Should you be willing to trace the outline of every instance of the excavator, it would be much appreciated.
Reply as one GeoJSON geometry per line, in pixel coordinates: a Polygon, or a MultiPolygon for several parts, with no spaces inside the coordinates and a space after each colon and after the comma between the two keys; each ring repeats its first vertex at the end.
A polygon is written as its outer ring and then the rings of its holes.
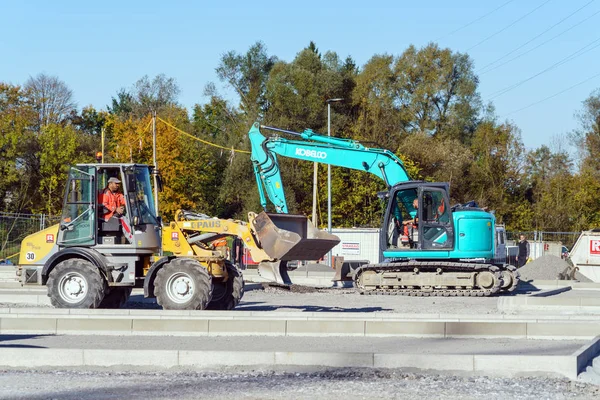
{"type": "Polygon", "coordinates": [[[98,163],[94,164],[78,164],[71,167],[67,177],[62,216],[59,223],[28,236],[22,242],[17,273],[24,285],[45,285],[52,304],[58,308],[119,308],[127,301],[134,287],[143,287],[145,297],[155,298],[164,309],[192,310],[213,309],[229,310],[236,307],[243,295],[243,279],[241,271],[222,254],[209,248],[207,244],[221,237],[229,236],[240,239],[250,250],[253,257],[268,271],[279,268],[279,264],[285,260],[321,257],[339,242],[339,237],[315,229],[306,217],[281,214],[250,213],[248,222],[210,218],[205,215],[186,211],[177,212],[175,221],[163,225],[155,206],[151,177],[156,172],[152,166],[141,164],[98,163]],[[125,203],[123,216],[104,220],[103,206],[98,197],[112,177],[121,181],[125,203]]]}
{"type": "Polygon", "coordinates": [[[368,172],[382,179],[388,190],[377,195],[387,204],[380,231],[379,250],[380,258],[377,263],[367,264],[356,269],[353,277],[354,285],[361,294],[375,294],[419,296],[487,296],[503,291],[515,291],[519,281],[519,274],[513,266],[506,264],[505,257],[497,253],[495,219],[494,215],[477,206],[474,202],[449,206],[449,183],[436,183],[411,180],[401,160],[390,150],[367,147],[355,140],[320,135],[309,129],[298,132],[260,125],[255,122],[249,132],[252,151],[251,157],[262,206],[267,209],[267,197],[278,213],[288,212],[277,156],[316,162],[368,172]],[[274,136],[266,137],[261,133],[260,128],[277,132],[274,136]],[[293,140],[281,137],[281,133],[295,136],[293,140]]]}

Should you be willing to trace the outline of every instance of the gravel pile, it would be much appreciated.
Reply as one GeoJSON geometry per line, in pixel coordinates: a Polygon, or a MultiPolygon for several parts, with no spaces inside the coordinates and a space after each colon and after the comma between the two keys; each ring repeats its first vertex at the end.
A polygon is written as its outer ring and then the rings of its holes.
{"type": "MultiPolygon", "coordinates": [[[[569,265],[568,262],[558,257],[550,255],[544,255],[528,263],[523,267],[519,269],[522,281],[537,280],[555,280],[559,279],[559,274],[563,273],[569,265]]],[[[577,272],[575,276],[578,281],[585,282],[592,282],[589,279],[577,272]]]]}
{"type": "Polygon", "coordinates": [[[592,399],[600,395],[600,388],[593,385],[559,378],[537,377],[498,378],[481,376],[453,376],[410,372],[399,370],[372,370],[343,368],[338,370],[304,371],[271,371],[231,369],[215,372],[172,371],[168,372],[88,371],[0,371],[0,399],[71,399],[75,400],[98,399],[198,399],[202,398],[219,399],[275,399],[279,400],[344,398],[349,399],[394,399],[413,398],[422,400],[445,399],[484,399],[488,400],[527,399],[535,400],[542,399],[592,399]]]}

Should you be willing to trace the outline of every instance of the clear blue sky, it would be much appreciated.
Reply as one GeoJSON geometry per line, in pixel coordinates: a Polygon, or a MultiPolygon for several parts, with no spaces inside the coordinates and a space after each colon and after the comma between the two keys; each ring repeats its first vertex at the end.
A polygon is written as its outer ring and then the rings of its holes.
{"type": "Polygon", "coordinates": [[[547,40],[587,18],[585,22],[514,61],[480,76],[480,92],[484,100],[492,99],[498,115],[514,121],[521,129],[524,143],[530,149],[550,143],[552,138],[579,126],[573,114],[581,109],[581,102],[600,85],[600,75],[568,91],[538,105],[516,113],[511,112],[559,92],[600,73],[599,53],[600,32],[597,28],[600,18],[600,1],[580,0],[515,0],[504,5],[508,0],[476,1],[472,0],[412,2],[394,1],[304,1],[292,5],[277,1],[243,1],[213,2],[191,1],[112,1],[96,2],[74,1],[5,1],[0,2],[0,48],[3,58],[0,64],[0,81],[21,85],[30,77],[42,72],[60,77],[73,90],[79,107],[89,105],[104,109],[120,88],[127,88],[144,75],[154,76],[160,73],[175,78],[182,91],[179,101],[190,110],[194,104],[208,101],[202,94],[205,84],[212,81],[220,87],[214,71],[222,54],[230,50],[244,53],[256,40],[264,42],[270,54],[288,62],[312,40],[322,53],[329,50],[337,52],[343,58],[350,54],[361,67],[376,53],[399,55],[411,44],[421,47],[432,41],[456,51],[466,52],[474,59],[476,71],[523,44],[580,8],[584,8],[503,61],[520,54],[547,40]],[[520,82],[550,67],[582,48],[589,51],[495,98],[494,93],[520,82]],[[503,5],[500,9],[468,26],[464,26],[503,5]]]}

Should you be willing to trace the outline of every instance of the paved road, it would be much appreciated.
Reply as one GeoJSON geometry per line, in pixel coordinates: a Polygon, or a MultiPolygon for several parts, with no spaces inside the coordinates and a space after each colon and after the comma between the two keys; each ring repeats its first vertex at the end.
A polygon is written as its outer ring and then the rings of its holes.
{"type": "Polygon", "coordinates": [[[235,336],[221,337],[153,336],[52,335],[0,335],[0,348],[37,348],[68,349],[112,349],[135,350],[142,349],[185,350],[268,351],[291,352],[339,352],[402,354],[463,354],[516,355],[569,355],[590,341],[568,340],[555,341],[499,338],[499,339],[422,338],[358,337],[286,337],[235,336]]]}

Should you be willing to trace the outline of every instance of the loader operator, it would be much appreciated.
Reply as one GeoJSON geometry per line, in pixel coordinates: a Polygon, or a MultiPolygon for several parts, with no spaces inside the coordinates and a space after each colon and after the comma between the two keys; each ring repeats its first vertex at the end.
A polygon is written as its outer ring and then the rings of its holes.
{"type": "Polygon", "coordinates": [[[121,181],[115,177],[109,178],[107,186],[98,197],[98,203],[103,205],[100,218],[104,219],[104,221],[108,221],[113,217],[121,217],[125,212],[125,200],[123,194],[118,192],[121,181]]]}

